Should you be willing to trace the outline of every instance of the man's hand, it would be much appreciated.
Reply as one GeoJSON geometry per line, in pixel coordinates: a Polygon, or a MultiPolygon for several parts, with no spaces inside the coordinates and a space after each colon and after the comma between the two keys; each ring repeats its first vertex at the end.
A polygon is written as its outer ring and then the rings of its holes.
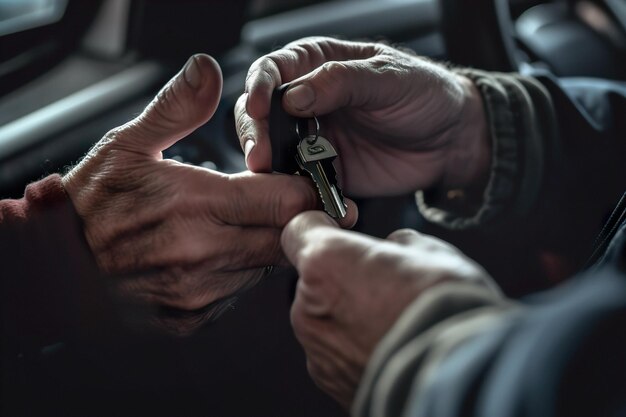
{"type": "Polygon", "coordinates": [[[408,305],[426,289],[439,283],[458,280],[489,286],[498,291],[485,271],[453,247],[440,240],[406,229],[396,231],[385,240],[376,239],[358,233],[341,230],[331,218],[318,210],[299,214],[287,225],[282,235],[282,244],[285,254],[298,271],[300,276],[291,313],[291,320],[296,335],[306,352],[308,370],[317,384],[347,408],[351,404],[366,364],[375,347],[408,305]]]}
{"type": "Polygon", "coordinates": [[[209,120],[215,111],[221,94],[222,78],[218,64],[208,55],[196,55],[190,59],[182,71],[171,80],[136,119],[109,132],[62,181],[83,223],[86,238],[101,269],[112,276],[114,291],[124,300],[156,307],[168,307],[186,317],[183,311],[201,311],[200,318],[196,316],[181,327],[175,319],[170,329],[184,334],[216,312],[202,308],[254,284],[262,277],[264,266],[284,263],[280,242],[281,229],[295,214],[318,206],[316,194],[307,180],[293,176],[245,173],[230,175],[162,159],[161,152],[209,120]]]}
{"type": "Polygon", "coordinates": [[[326,38],[307,38],[288,45],[257,60],[249,69],[244,92],[235,108],[237,129],[249,169],[255,172],[271,172],[271,152],[268,134],[268,119],[272,91],[281,84],[290,83],[290,87],[284,95],[283,106],[288,113],[301,117],[318,116],[322,127],[322,134],[333,142],[339,152],[338,169],[345,193],[355,196],[377,196],[398,194],[436,186],[448,189],[478,187],[486,181],[490,160],[490,150],[484,111],[479,93],[470,80],[454,74],[442,66],[382,44],[349,42],[326,38]]]}

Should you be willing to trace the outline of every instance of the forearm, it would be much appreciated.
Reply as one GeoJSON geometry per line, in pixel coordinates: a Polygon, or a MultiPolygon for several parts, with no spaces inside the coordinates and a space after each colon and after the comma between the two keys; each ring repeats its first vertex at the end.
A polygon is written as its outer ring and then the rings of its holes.
{"type": "MultiPolygon", "coordinates": [[[[622,328],[626,315],[626,287],[623,272],[611,265],[591,271],[562,287],[534,297],[523,304],[513,304],[462,286],[444,286],[415,301],[405,312],[375,350],[361,383],[352,414],[361,417],[399,415],[442,417],[495,415],[541,416],[613,415],[624,406],[624,393],[626,366],[622,353],[626,347],[626,340],[618,329],[622,328]]],[[[620,250],[617,244],[610,262],[620,262],[620,250]]]]}
{"type": "MultiPolygon", "coordinates": [[[[355,416],[364,417],[402,415],[415,408],[417,399],[429,393],[439,368],[446,365],[448,356],[473,340],[487,333],[497,333],[501,323],[508,315],[520,310],[519,306],[486,289],[464,283],[443,284],[426,292],[405,310],[403,314],[377,347],[369,362],[352,411],[355,416]]],[[[471,384],[483,363],[477,361],[458,370],[455,375],[456,386],[450,388],[448,400],[451,408],[444,415],[451,417],[462,414],[459,408],[453,414],[452,409],[461,406],[464,398],[472,394],[471,384]]]]}

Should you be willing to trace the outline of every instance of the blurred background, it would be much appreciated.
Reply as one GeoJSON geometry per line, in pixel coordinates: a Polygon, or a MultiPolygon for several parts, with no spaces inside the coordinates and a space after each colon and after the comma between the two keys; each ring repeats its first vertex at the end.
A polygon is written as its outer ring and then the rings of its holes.
{"type": "MultiPolygon", "coordinates": [[[[222,66],[225,83],[219,110],[209,123],[167,151],[165,157],[225,172],[235,172],[246,169],[234,129],[232,108],[242,90],[248,66],[258,57],[304,35],[328,35],[351,39],[386,40],[412,49],[418,54],[458,64],[499,71],[526,71],[530,68],[543,68],[561,77],[586,76],[626,80],[626,2],[620,0],[237,0],[0,0],[0,198],[20,198],[27,183],[71,166],[108,130],[133,118],[194,52],[213,54],[222,66]]],[[[29,371],[43,408],[57,415],[218,415],[222,416],[261,415],[339,416],[345,413],[315,387],[306,374],[304,357],[289,328],[288,313],[295,278],[293,272],[284,269],[241,297],[234,309],[190,338],[176,339],[154,335],[138,335],[120,328],[104,328],[96,335],[42,351],[41,360],[29,371]]],[[[506,272],[511,277],[504,289],[513,297],[537,289],[545,283],[525,281],[535,267],[522,250],[530,241],[512,242],[471,232],[449,236],[445,231],[423,224],[415,208],[412,195],[359,201],[361,216],[356,230],[381,237],[400,227],[413,227],[447,238],[488,268],[494,276],[506,272]]]]}

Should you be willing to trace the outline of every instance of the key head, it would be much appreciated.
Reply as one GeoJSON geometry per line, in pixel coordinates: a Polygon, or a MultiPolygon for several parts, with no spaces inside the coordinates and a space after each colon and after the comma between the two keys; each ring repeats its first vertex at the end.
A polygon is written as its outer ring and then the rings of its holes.
{"type": "Polygon", "coordinates": [[[337,157],[337,153],[331,143],[325,138],[321,136],[310,135],[300,140],[298,147],[298,154],[301,160],[305,163],[319,161],[327,159],[331,161],[337,157]]]}
{"type": "Polygon", "coordinates": [[[320,136],[311,135],[300,140],[298,147],[298,153],[296,158],[302,171],[307,172],[315,184],[324,207],[324,211],[332,217],[336,219],[345,218],[347,206],[344,201],[342,193],[337,182],[336,172],[333,165],[333,160],[337,157],[337,153],[331,143],[326,139],[320,136]]]}

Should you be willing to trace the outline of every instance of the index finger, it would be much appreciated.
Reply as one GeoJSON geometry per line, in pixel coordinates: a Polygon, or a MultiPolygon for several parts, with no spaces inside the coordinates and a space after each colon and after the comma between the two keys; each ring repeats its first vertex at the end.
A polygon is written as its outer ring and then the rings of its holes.
{"type": "MultiPolygon", "coordinates": [[[[248,172],[227,176],[229,183],[224,193],[211,196],[212,201],[217,203],[215,207],[221,220],[228,224],[241,226],[284,227],[292,218],[303,211],[322,208],[319,193],[310,179],[296,175],[276,174],[255,174],[248,172]]],[[[341,226],[347,228],[354,226],[358,217],[358,210],[356,205],[351,199],[345,199],[347,205],[346,216],[338,221],[341,226]]]]}
{"type": "Polygon", "coordinates": [[[236,103],[235,110],[236,129],[240,140],[240,144],[246,155],[246,165],[252,172],[271,172],[271,147],[269,139],[269,132],[268,119],[270,111],[272,94],[274,89],[309,73],[329,61],[341,61],[368,58],[377,54],[380,50],[380,45],[372,43],[351,42],[322,37],[311,37],[292,42],[281,49],[257,59],[251,66],[246,77],[245,92],[236,103]]]}
{"type": "Polygon", "coordinates": [[[244,93],[237,101],[234,108],[235,124],[236,130],[240,143],[240,145],[245,154],[245,163],[249,170],[256,173],[268,173],[272,172],[272,156],[271,145],[269,135],[269,128],[267,120],[256,120],[250,117],[245,108],[248,94],[244,93]]]}
{"type": "Polygon", "coordinates": [[[246,106],[247,113],[254,119],[266,119],[269,114],[271,96],[274,89],[283,84],[294,80],[312,71],[328,61],[340,61],[369,58],[377,53],[377,47],[375,43],[352,42],[323,37],[311,37],[292,42],[281,49],[264,56],[256,60],[249,69],[245,84],[245,91],[248,95],[246,106]]]}
{"type": "Polygon", "coordinates": [[[292,175],[280,174],[256,174],[245,172],[228,176],[228,183],[222,194],[211,196],[212,200],[215,204],[214,208],[219,219],[227,224],[241,226],[284,227],[294,216],[303,211],[315,209],[318,205],[318,196],[311,181],[307,178],[292,175]]]}

